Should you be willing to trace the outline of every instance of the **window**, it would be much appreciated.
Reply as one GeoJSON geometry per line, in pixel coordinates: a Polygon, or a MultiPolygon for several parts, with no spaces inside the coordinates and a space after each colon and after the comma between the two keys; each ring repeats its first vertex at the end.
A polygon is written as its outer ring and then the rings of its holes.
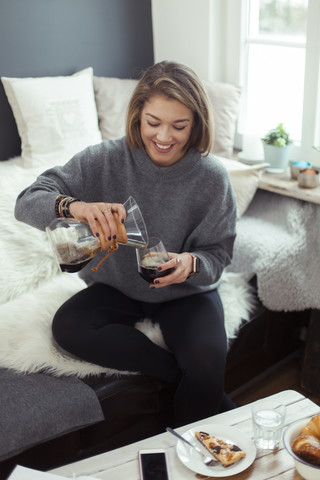
{"type": "MultiPolygon", "coordinates": [[[[228,30],[227,41],[227,81],[240,84],[243,88],[243,95],[237,133],[261,137],[270,129],[282,122],[294,141],[293,158],[306,158],[320,162],[320,154],[312,150],[312,145],[320,145],[319,110],[319,79],[320,33],[319,25],[320,13],[320,0],[228,0],[227,13],[228,30]]],[[[238,146],[241,147],[241,137],[238,137],[238,146]]]]}

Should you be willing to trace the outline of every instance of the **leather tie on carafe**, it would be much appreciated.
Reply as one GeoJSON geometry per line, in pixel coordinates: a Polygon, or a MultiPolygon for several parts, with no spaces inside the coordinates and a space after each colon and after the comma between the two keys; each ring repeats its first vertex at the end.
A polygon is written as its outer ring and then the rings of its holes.
{"type": "MultiPolygon", "coordinates": [[[[111,253],[117,250],[119,246],[116,240],[106,241],[102,228],[99,222],[97,222],[99,233],[99,238],[101,246],[102,251],[108,250],[107,255],[101,259],[97,266],[91,268],[92,272],[96,272],[103,262],[109,257],[111,253]]],[[[127,243],[127,237],[126,230],[123,224],[119,220],[117,213],[112,213],[117,223],[118,229],[118,235],[117,240],[123,244],[127,243]]]]}

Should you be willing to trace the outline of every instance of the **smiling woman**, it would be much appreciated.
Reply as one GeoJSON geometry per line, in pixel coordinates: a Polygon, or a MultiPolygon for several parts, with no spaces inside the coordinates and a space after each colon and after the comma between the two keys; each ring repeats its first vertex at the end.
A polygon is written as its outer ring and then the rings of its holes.
{"type": "Polygon", "coordinates": [[[21,192],[17,200],[15,212],[17,219],[40,229],[52,222],[54,216],[73,218],[90,224],[92,232],[97,218],[104,232],[108,231],[117,242],[120,229],[112,230],[113,216],[106,212],[111,203],[123,221],[126,217],[126,210],[122,201],[133,193],[145,220],[149,235],[160,237],[168,252],[168,259],[156,267],[163,272],[170,269],[167,276],[158,276],[149,284],[139,277],[136,263],[128,249],[121,249],[96,271],[96,266],[102,258],[98,255],[79,273],[88,285],[60,307],[53,318],[52,329],[55,342],[67,352],[93,364],[122,371],[141,373],[176,386],[174,398],[174,427],[235,407],[224,391],[224,374],[227,352],[227,338],[224,320],[224,312],[218,289],[224,268],[231,262],[236,227],[237,213],[236,199],[228,173],[222,162],[209,153],[212,142],[212,133],[209,100],[200,80],[190,68],[174,62],[161,62],[148,68],[138,83],[129,102],[126,137],[88,147],[77,154],[63,166],[57,166],[41,174],[35,183],[21,192]],[[159,347],[133,326],[144,316],[158,323],[169,351],[159,347]],[[68,212],[55,206],[69,197],[74,197],[68,212]]]}
{"type": "Polygon", "coordinates": [[[188,66],[172,62],[160,62],[145,72],[133,93],[128,109],[126,129],[126,135],[130,146],[134,148],[145,147],[142,137],[141,126],[141,121],[147,119],[147,125],[151,128],[160,128],[157,132],[153,132],[153,141],[155,133],[159,136],[156,139],[161,147],[171,145],[168,129],[169,125],[176,136],[178,132],[184,132],[182,136],[176,137],[181,139],[178,143],[184,142],[185,151],[189,148],[194,148],[202,154],[206,155],[210,152],[213,142],[213,125],[211,104],[206,89],[194,71],[188,66]],[[169,113],[167,107],[171,107],[169,113]],[[144,117],[148,112],[148,118],[144,117]]]}
{"type": "Polygon", "coordinates": [[[181,103],[176,100],[170,99],[160,95],[155,95],[146,103],[141,113],[141,137],[148,155],[152,159],[154,163],[160,166],[168,166],[172,165],[181,159],[187,149],[193,123],[193,113],[181,103]]]}

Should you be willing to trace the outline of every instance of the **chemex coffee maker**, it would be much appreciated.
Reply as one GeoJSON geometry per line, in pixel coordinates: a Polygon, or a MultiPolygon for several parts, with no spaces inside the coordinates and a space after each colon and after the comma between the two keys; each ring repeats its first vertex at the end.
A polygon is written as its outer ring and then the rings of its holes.
{"type": "Polygon", "coordinates": [[[100,224],[98,226],[100,233],[99,239],[94,236],[88,224],[71,218],[56,218],[46,229],[51,245],[60,265],[61,270],[65,272],[77,272],[87,265],[89,261],[102,251],[106,251],[106,255],[92,271],[96,271],[104,260],[114,251],[118,249],[119,244],[139,248],[144,248],[148,243],[148,236],[146,226],[139,207],[133,197],[130,196],[124,204],[127,216],[123,225],[118,220],[118,215],[114,212],[114,216],[118,226],[118,232],[116,240],[107,241],[102,231],[100,224]]]}

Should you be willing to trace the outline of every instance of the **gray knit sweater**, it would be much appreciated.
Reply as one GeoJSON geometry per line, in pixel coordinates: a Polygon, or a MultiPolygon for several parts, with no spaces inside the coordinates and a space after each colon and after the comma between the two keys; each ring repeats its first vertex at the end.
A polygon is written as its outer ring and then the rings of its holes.
{"type": "Polygon", "coordinates": [[[170,167],[160,167],[154,164],[143,150],[129,150],[125,137],[114,141],[105,142],[88,148],[76,155],[64,166],[52,168],[41,174],[33,184],[22,192],[17,199],[15,213],[17,219],[42,230],[55,218],[55,201],[58,194],[73,196],[87,202],[107,202],[124,203],[129,196],[133,196],[141,209],[149,235],[160,237],[169,252],[181,253],[185,251],[195,253],[200,259],[200,272],[183,283],[152,290],[137,272],[135,248],[122,246],[107,259],[95,273],[90,269],[99,262],[104,253],[97,256],[80,272],[80,276],[89,284],[96,282],[102,282],[115,288],[132,298],[147,302],[162,302],[215,288],[225,266],[230,263],[235,236],[236,216],[236,206],[234,193],[227,173],[221,163],[211,155],[204,157],[191,148],[180,161],[170,167]]]}

